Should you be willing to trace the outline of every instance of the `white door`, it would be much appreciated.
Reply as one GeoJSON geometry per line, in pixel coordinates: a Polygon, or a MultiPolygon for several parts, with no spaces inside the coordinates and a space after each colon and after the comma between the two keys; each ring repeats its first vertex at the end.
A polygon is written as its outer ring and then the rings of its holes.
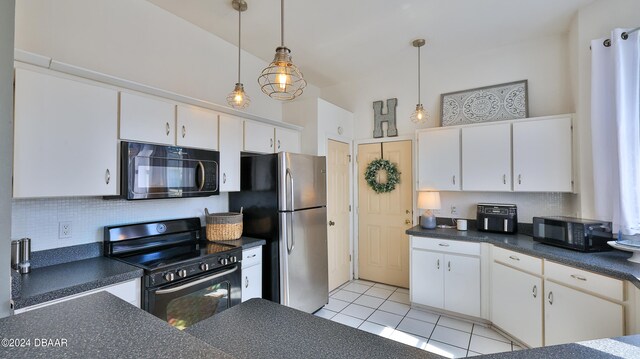
{"type": "Polygon", "coordinates": [[[492,316],[491,321],[497,326],[531,347],[541,347],[543,343],[543,315],[542,311],[543,305],[543,296],[542,279],[515,269],[493,262],[492,267],[492,283],[491,298],[492,316]]]}
{"type": "Polygon", "coordinates": [[[333,290],[350,279],[351,259],[350,250],[350,200],[351,196],[350,189],[350,151],[349,144],[336,141],[329,140],[327,154],[327,193],[328,245],[329,291],[333,290]]]}
{"type": "Polygon", "coordinates": [[[300,135],[298,131],[276,127],[275,130],[275,137],[276,141],[275,148],[275,152],[280,152],[282,151],[287,152],[300,153],[301,148],[300,135]]]}
{"type": "Polygon", "coordinates": [[[255,122],[245,121],[244,124],[244,151],[260,153],[274,153],[275,140],[274,142],[275,131],[273,126],[255,122]]]}
{"type": "Polygon", "coordinates": [[[444,275],[443,271],[444,265],[444,254],[416,249],[411,249],[411,283],[410,288],[411,302],[438,308],[444,308],[444,275]]]}
{"type": "Polygon", "coordinates": [[[420,191],[434,190],[453,191],[457,191],[461,189],[460,162],[460,128],[446,128],[442,129],[426,130],[418,132],[418,186],[420,191]]]}
{"type": "Polygon", "coordinates": [[[15,198],[30,197],[91,196],[116,195],[118,190],[117,91],[95,85],[88,81],[63,77],[17,68],[15,88],[14,169],[13,194],[15,198]]]}
{"type": "Polygon", "coordinates": [[[494,124],[466,127],[462,128],[462,189],[466,191],[511,191],[511,124],[506,124],[494,124]]]}
{"type": "Polygon", "coordinates": [[[176,140],[175,127],[175,104],[158,98],[130,93],[124,92],[120,92],[120,139],[124,140],[157,143],[161,144],[174,145],[176,140]]]}
{"type": "Polygon", "coordinates": [[[218,150],[218,113],[207,109],[194,106],[178,105],[176,117],[177,129],[177,135],[176,144],[180,146],[204,149],[213,150],[218,150]]]}
{"type": "Polygon", "coordinates": [[[243,267],[242,270],[242,293],[241,298],[242,302],[243,302],[252,298],[262,298],[262,266],[259,264],[247,268],[243,267]]]}
{"type": "Polygon", "coordinates": [[[224,114],[220,114],[219,119],[219,135],[220,157],[220,192],[227,192],[240,191],[240,154],[242,150],[243,130],[243,119],[224,114]]]}
{"type": "Polygon", "coordinates": [[[476,317],[480,317],[481,300],[480,295],[480,259],[476,257],[471,257],[449,254],[444,254],[444,271],[444,308],[451,311],[476,317]]]}
{"type": "Polygon", "coordinates": [[[565,117],[545,120],[513,122],[513,161],[514,191],[523,191],[566,192],[572,192],[572,120],[570,115],[565,117]]]}
{"type": "Polygon", "coordinates": [[[544,309],[545,313],[545,346],[602,338],[618,337],[624,334],[623,306],[564,286],[545,279],[544,283],[545,287],[544,309]]]}

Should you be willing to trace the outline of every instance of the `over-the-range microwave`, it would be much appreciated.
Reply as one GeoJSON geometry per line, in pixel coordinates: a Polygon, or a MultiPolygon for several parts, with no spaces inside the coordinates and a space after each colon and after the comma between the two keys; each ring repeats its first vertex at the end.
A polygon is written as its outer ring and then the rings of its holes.
{"type": "Polygon", "coordinates": [[[219,194],[219,152],[199,149],[122,141],[121,146],[121,196],[129,200],[212,196],[219,194]]]}

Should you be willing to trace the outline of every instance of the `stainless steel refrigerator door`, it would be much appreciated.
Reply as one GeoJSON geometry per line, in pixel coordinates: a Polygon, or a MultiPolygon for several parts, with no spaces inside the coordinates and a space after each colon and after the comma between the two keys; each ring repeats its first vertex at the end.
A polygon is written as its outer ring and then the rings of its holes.
{"type": "Polygon", "coordinates": [[[326,206],[326,161],[325,157],[282,152],[278,154],[278,187],[279,211],[292,211],[300,209],[319,207],[326,206]]]}
{"type": "Polygon", "coordinates": [[[280,236],[280,280],[281,304],[310,313],[319,309],[328,302],[328,264],[326,218],[326,207],[290,212],[280,212],[281,231],[280,236]]]}

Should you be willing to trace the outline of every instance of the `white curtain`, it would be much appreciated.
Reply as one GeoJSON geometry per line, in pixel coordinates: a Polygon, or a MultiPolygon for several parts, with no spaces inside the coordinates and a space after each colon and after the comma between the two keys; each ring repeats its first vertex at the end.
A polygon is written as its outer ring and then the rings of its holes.
{"type": "Polygon", "coordinates": [[[591,117],[593,157],[594,194],[596,215],[598,219],[613,220],[614,229],[626,234],[640,234],[640,47],[639,31],[629,34],[627,39],[622,38],[623,29],[614,29],[611,34],[610,47],[604,46],[604,39],[593,40],[591,46],[592,50],[591,117]]]}

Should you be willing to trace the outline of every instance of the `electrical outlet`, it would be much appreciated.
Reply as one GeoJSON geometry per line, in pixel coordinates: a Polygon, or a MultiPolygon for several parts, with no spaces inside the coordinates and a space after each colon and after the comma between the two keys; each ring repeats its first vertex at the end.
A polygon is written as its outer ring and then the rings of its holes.
{"type": "Polygon", "coordinates": [[[451,205],[450,211],[451,215],[456,215],[458,214],[457,209],[458,208],[454,205],[451,205]]]}
{"type": "Polygon", "coordinates": [[[61,221],[63,222],[59,222],[59,238],[62,239],[67,238],[71,238],[72,236],[72,222],[70,221],[61,221]]]}

